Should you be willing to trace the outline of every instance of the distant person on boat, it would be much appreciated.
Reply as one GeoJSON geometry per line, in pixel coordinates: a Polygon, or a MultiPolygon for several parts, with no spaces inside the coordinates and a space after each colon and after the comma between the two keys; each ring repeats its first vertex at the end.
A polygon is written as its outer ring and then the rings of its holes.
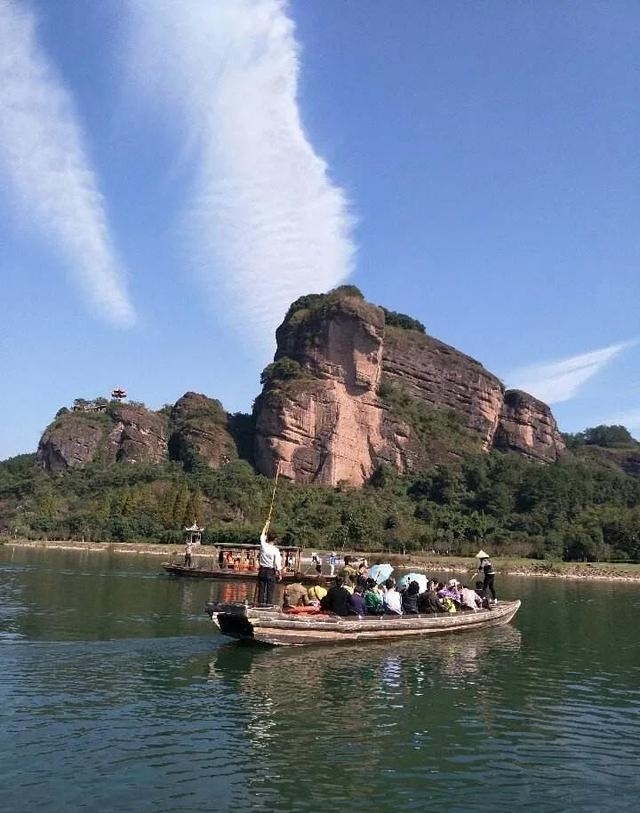
{"type": "Polygon", "coordinates": [[[312,602],[308,595],[307,589],[299,582],[288,584],[284,591],[284,597],[283,606],[285,609],[290,607],[307,606],[311,605],[312,602]]]}
{"type": "Polygon", "coordinates": [[[352,589],[355,585],[358,571],[357,570],[353,563],[353,557],[346,555],[344,557],[344,565],[340,570],[338,575],[343,577],[345,586],[352,589]]]}
{"type": "Polygon", "coordinates": [[[479,559],[478,572],[483,575],[483,589],[488,600],[490,594],[493,605],[498,603],[495,587],[495,570],[488,554],[481,549],[476,555],[476,558],[479,559]]]}
{"type": "Polygon", "coordinates": [[[192,555],[193,543],[190,538],[185,544],[184,563],[184,567],[192,567],[192,555]]]}
{"type": "Polygon", "coordinates": [[[313,553],[312,556],[312,561],[315,570],[318,575],[321,575],[322,571],[322,559],[319,554],[313,553]]]}
{"type": "Polygon", "coordinates": [[[281,576],[282,564],[281,553],[276,544],[277,536],[273,531],[269,530],[270,523],[268,519],[260,535],[260,548],[258,578],[258,586],[257,605],[272,605],[276,582],[281,576]]]}
{"type": "Polygon", "coordinates": [[[402,598],[400,593],[396,590],[395,581],[390,577],[385,583],[386,590],[383,599],[385,613],[392,615],[402,615],[402,598]]]}
{"type": "Polygon", "coordinates": [[[350,603],[351,595],[344,585],[344,577],[337,575],[333,586],[329,588],[326,595],[321,599],[320,604],[321,609],[326,612],[331,612],[337,615],[346,616],[353,614],[350,603]]]}

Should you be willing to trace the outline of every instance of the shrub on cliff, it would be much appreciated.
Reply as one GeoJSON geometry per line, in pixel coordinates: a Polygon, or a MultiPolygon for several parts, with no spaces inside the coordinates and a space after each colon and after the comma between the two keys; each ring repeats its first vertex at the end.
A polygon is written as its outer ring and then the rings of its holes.
{"type": "Polygon", "coordinates": [[[278,382],[285,382],[303,378],[305,374],[300,364],[296,361],[287,357],[283,357],[268,365],[264,369],[261,374],[260,381],[263,386],[268,386],[278,382]]]}
{"type": "Polygon", "coordinates": [[[387,325],[399,327],[408,330],[415,330],[424,334],[426,333],[425,326],[419,321],[405,314],[388,310],[384,307],[380,306],[384,313],[385,317],[385,321],[387,325]]]}

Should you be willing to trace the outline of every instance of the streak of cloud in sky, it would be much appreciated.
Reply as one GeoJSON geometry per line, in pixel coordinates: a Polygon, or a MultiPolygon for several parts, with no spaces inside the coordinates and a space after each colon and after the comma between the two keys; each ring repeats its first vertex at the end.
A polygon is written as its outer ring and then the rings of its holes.
{"type": "Polygon", "coordinates": [[[607,364],[636,343],[632,341],[614,344],[600,349],[555,361],[520,368],[507,377],[507,383],[510,388],[521,389],[550,404],[559,403],[573,399],[584,384],[599,373],[607,364]]]}
{"type": "Polygon", "coordinates": [[[47,239],[64,259],[87,300],[104,319],[119,326],[131,325],[135,320],[135,313],[126,290],[123,274],[112,247],[102,198],[84,146],[82,132],[72,99],[38,43],[35,17],[24,5],[0,1],[0,178],[5,177],[16,211],[47,239]]]}
{"type": "Polygon", "coordinates": [[[186,219],[191,251],[216,312],[226,313],[230,321],[241,320],[242,330],[265,349],[272,347],[274,331],[293,299],[305,293],[329,290],[346,279],[352,270],[355,249],[351,237],[353,221],[344,192],[329,179],[327,163],[316,154],[302,126],[298,101],[299,48],[285,4],[279,0],[203,0],[142,2],[132,2],[131,71],[150,94],[168,101],[169,115],[178,121],[194,166],[193,188],[186,219]]]}

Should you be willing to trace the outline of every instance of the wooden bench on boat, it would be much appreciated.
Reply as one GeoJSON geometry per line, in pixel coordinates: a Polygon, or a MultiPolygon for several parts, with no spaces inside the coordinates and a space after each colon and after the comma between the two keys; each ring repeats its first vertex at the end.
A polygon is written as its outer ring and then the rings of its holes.
{"type": "Polygon", "coordinates": [[[243,603],[208,603],[205,609],[222,634],[241,641],[261,643],[276,646],[289,646],[406,638],[448,633],[456,633],[507,624],[512,620],[520,606],[520,600],[504,602],[476,612],[460,612],[453,614],[426,614],[397,616],[351,616],[343,617],[321,612],[300,614],[288,613],[278,606],[259,607],[243,603]]]}

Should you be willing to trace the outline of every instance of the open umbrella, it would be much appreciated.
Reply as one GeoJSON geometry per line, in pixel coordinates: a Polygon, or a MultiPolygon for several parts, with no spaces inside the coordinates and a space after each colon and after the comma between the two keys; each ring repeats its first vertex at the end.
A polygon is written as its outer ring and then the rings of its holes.
{"type": "Polygon", "coordinates": [[[401,590],[407,588],[411,581],[417,581],[421,593],[426,591],[428,579],[425,574],[411,572],[400,577],[397,583],[397,589],[401,590]]]}
{"type": "Polygon", "coordinates": [[[375,580],[376,584],[380,584],[388,579],[393,571],[393,566],[387,563],[377,564],[370,567],[368,573],[369,577],[375,580]]]}

